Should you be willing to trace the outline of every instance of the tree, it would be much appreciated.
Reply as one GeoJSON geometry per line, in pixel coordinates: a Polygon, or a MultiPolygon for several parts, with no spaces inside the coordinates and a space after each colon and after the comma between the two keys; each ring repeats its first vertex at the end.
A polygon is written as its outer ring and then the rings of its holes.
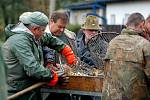
{"type": "Polygon", "coordinates": [[[86,1],[84,0],[56,0],[56,5],[57,3],[56,7],[56,11],[57,10],[61,8],[64,8],[65,5],[69,5],[69,4],[81,2],[86,1]]]}
{"type": "Polygon", "coordinates": [[[21,11],[26,10],[29,8],[23,4],[25,4],[25,1],[24,3],[25,0],[1,0],[1,4],[0,2],[1,7],[1,11],[2,15],[1,18],[2,18],[4,22],[4,26],[8,24],[9,23],[15,23],[18,19],[18,15],[19,15],[21,11]]]}

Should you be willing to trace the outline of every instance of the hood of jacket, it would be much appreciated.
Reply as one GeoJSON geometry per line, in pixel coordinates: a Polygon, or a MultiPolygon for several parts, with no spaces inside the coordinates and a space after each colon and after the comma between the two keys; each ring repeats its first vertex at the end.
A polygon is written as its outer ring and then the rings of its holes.
{"type": "Polygon", "coordinates": [[[123,35],[138,35],[144,37],[144,31],[138,32],[140,31],[136,31],[130,28],[126,28],[122,30],[121,33],[123,35]]]}
{"type": "Polygon", "coordinates": [[[28,33],[32,35],[34,34],[25,26],[24,25],[23,23],[19,23],[17,24],[8,24],[5,29],[5,31],[6,39],[7,39],[11,36],[15,34],[20,34],[26,32],[24,33],[28,33]]]}
{"type": "Polygon", "coordinates": [[[138,35],[138,33],[134,31],[135,30],[128,28],[126,28],[122,30],[121,33],[123,35],[138,35]]]}

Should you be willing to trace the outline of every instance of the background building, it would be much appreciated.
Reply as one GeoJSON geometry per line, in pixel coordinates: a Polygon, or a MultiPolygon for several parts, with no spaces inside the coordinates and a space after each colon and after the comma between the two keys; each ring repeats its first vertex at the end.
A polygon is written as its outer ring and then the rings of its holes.
{"type": "Polygon", "coordinates": [[[121,25],[125,24],[127,18],[131,13],[135,12],[139,12],[143,14],[145,18],[150,14],[150,10],[149,12],[150,6],[150,0],[91,0],[80,3],[74,3],[67,6],[66,7],[70,13],[70,23],[73,24],[82,24],[82,21],[83,23],[85,17],[88,13],[92,13],[98,15],[100,19],[99,18],[100,23],[104,24],[113,25],[121,25]]]}

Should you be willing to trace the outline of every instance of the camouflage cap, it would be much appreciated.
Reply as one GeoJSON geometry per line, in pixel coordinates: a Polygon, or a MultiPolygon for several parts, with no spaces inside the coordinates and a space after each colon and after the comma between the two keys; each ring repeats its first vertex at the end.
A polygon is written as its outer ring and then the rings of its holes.
{"type": "Polygon", "coordinates": [[[20,21],[25,24],[29,24],[33,23],[37,25],[44,26],[46,26],[48,24],[49,20],[48,18],[44,13],[36,11],[37,12],[26,12],[22,14],[19,18],[19,22],[20,21]]]}
{"type": "Polygon", "coordinates": [[[81,27],[81,28],[86,29],[92,29],[97,30],[101,29],[99,25],[99,23],[97,17],[93,15],[89,15],[88,17],[87,15],[85,22],[81,27]]]}

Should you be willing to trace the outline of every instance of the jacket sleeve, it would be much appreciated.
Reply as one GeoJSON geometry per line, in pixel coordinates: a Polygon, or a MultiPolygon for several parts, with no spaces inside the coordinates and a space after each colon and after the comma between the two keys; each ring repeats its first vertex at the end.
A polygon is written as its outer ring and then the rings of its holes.
{"type": "Polygon", "coordinates": [[[144,48],[143,51],[145,63],[143,64],[145,64],[144,69],[145,73],[148,78],[149,81],[150,79],[150,42],[146,41],[146,44],[143,44],[144,48]]]}
{"type": "Polygon", "coordinates": [[[20,39],[17,39],[17,42],[12,42],[11,49],[13,50],[11,50],[16,57],[16,59],[18,59],[21,67],[22,65],[23,67],[23,69],[28,76],[34,78],[34,79],[38,79],[42,81],[50,81],[53,77],[53,76],[50,70],[46,68],[42,67],[44,66],[40,64],[40,60],[35,58],[34,53],[36,53],[32,51],[33,46],[32,43],[29,42],[27,38],[21,38],[20,36],[20,39]]]}
{"type": "Polygon", "coordinates": [[[150,84],[150,55],[145,57],[146,62],[145,65],[145,69],[144,70],[147,77],[149,81],[150,84]]]}
{"type": "Polygon", "coordinates": [[[56,37],[53,36],[49,33],[45,33],[42,38],[41,42],[43,46],[48,46],[48,47],[53,49],[65,56],[66,59],[68,64],[74,64],[78,61],[77,60],[71,48],[66,44],[62,41],[56,37]]]}
{"type": "Polygon", "coordinates": [[[63,49],[66,44],[61,40],[54,36],[53,37],[51,33],[46,33],[42,36],[41,41],[42,46],[47,46],[52,49],[57,50],[55,51],[59,52],[63,49]]]}

